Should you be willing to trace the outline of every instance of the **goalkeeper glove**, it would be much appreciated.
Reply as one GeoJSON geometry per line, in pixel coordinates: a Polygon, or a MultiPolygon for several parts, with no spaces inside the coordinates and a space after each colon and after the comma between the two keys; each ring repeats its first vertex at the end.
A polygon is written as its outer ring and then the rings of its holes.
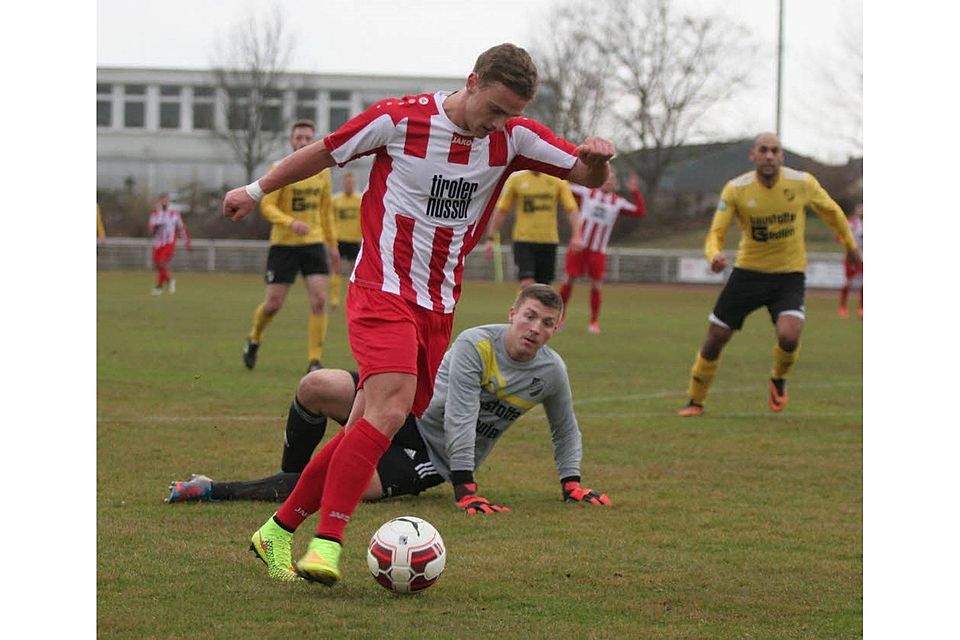
{"type": "Polygon", "coordinates": [[[487,514],[495,512],[507,512],[511,510],[507,507],[498,505],[491,503],[486,498],[476,495],[477,487],[476,483],[471,482],[455,485],[455,496],[458,506],[462,509],[469,515],[480,513],[487,514]]]}
{"type": "Polygon", "coordinates": [[[598,505],[612,506],[612,502],[607,495],[591,489],[581,487],[579,480],[566,480],[562,482],[564,501],[568,503],[588,503],[598,505]]]}

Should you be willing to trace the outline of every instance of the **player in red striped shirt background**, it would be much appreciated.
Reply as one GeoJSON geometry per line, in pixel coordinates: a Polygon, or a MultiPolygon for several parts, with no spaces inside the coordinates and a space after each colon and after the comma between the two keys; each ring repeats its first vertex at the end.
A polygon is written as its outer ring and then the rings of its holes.
{"type": "MultiPolygon", "coordinates": [[[[553,134],[546,126],[521,116],[537,87],[537,69],[526,50],[504,43],[481,53],[462,90],[381,100],[321,140],[290,155],[260,180],[227,193],[223,213],[236,221],[249,213],[262,195],[336,164],[342,166],[361,155],[374,157],[361,212],[362,241],[345,304],[351,348],[360,370],[360,388],[348,424],[309,462],[292,494],[253,536],[252,547],[276,579],[295,580],[299,576],[331,586],[340,579],[339,560],[344,530],[382,455],[410,412],[421,416],[432,396],[434,376],[451,337],[454,308],[461,292],[464,258],[480,241],[504,182],[512,172],[528,168],[589,186],[603,185],[614,150],[612,142],[590,137],[578,146],[553,134]],[[311,514],[320,510],[317,534],[294,569],[290,554],[292,532],[311,514]]],[[[476,490],[472,482],[454,486],[458,500],[476,490]]]]}
{"type": "Polygon", "coordinates": [[[585,273],[590,280],[590,323],[588,329],[591,334],[600,334],[599,317],[601,302],[601,291],[605,272],[607,247],[613,227],[621,212],[633,217],[643,217],[646,212],[645,202],[639,188],[639,181],[636,175],[631,175],[626,182],[634,202],[629,201],[617,194],[617,178],[615,170],[611,166],[608,178],[600,188],[588,189],[579,185],[571,185],[571,190],[580,202],[581,233],[583,240],[583,249],[579,251],[568,251],[565,258],[565,270],[566,278],[560,290],[564,305],[565,316],[574,281],[585,273]]]}
{"type": "Polygon", "coordinates": [[[183,236],[187,251],[192,249],[191,242],[187,229],[182,220],[180,211],[169,207],[170,202],[168,193],[162,193],[159,198],[156,208],[151,212],[148,221],[148,231],[153,237],[152,261],[157,273],[157,282],[151,293],[155,295],[161,295],[165,283],[169,294],[175,293],[175,280],[171,278],[167,267],[174,255],[178,236],[183,236]]]}

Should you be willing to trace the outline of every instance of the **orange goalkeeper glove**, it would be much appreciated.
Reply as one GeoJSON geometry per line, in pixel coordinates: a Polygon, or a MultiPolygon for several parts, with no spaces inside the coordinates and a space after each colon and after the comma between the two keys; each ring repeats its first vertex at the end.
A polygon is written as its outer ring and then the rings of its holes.
{"type": "Polygon", "coordinates": [[[455,496],[458,506],[462,509],[469,515],[480,513],[487,514],[495,512],[507,512],[511,510],[507,507],[491,503],[486,498],[476,495],[477,487],[476,483],[471,483],[455,484],[455,496]]]}
{"type": "Polygon", "coordinates": [[[564,501],[568,503],[586,503],[598,505],[611,506],[612,502],[607,495],[591,489],[581,487],[579,480],[567,480],[562,482],[564,501]]]}

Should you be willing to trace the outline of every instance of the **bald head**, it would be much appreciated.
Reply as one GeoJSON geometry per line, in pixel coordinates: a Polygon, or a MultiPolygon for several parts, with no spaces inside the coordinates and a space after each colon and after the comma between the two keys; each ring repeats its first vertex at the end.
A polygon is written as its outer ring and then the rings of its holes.
{"type": "Polygon", "coordinates": [[[779,171],[784,159],[784,153],[778,136],[773,133],[765,132],[757,135],[750,153],[750,159],[754,163],[758,177],[763,184],[769,187],[775,183],[779,175],[779,171]]]}
{"type": "Polygon", "coordinates": [[[780,141],[777,135],[772,132],[762,132],[755,137],[753,143],[755,148],[761,144],[780,146],[780,141]]]}

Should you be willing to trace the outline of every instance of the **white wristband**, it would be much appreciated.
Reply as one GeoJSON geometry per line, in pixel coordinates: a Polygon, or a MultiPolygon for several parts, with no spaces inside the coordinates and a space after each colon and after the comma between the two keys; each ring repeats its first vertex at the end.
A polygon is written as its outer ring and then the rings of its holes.
{"type": "Polygon", "coordinates": [[[255,202],[259,202],[263,197],[265,195],[264,191],[260,188],[258,181],[254,181],[244,187],[246,192],[255,202]]]}

